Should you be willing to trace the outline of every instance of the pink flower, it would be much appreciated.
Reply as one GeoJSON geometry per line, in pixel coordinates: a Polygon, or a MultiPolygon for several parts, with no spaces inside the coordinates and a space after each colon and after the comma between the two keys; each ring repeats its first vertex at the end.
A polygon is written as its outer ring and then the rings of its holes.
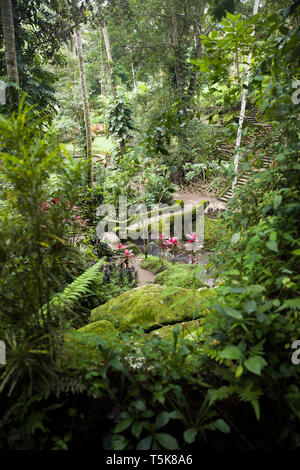
{"type": "Polygon", "coordinates": [[[48,209],[49,207],[49,205],[47,201],[42,202],[44,203],[40,203],[41,207],[42,212],[43,211],[48,209]]]}
{"type": "Polygon", "coordinates": [[[75,219],[76,222],[79,218],[80,220],[80,216],[76,216],[75,219]]]}
{"type": "Polygon", "coordinates": [[[194,243],[198,242],[197,234],[192,232],[191,233],[187,235],[188,241],[188,243],[194,243]]]}
{"type": "Polygon", "coordinates": [[[165,240],[166,240],[166,235],[163,233],[161,233],[160,238],[162,241],[165,240]]]}
{"type": "Polygon", "coordinates": [[[176,237],[172,237],[168,240],[168,244],[172,246],[176,246],[178,242],[178,239],[176,237]]]}
{"type": "Polygon", "coordinates": [[[125,246],[122,246],[121,242],[118,246],[118,249],[121,250],[125,249],[125,246]]]}
{"type": "Polygon", "coordinates": [[[57,201],[57,198],[53,198],[52,201],[55,205],[57,201]]]}
{"type": "Polygon", "coordinates": [[[125,257],[130,258],[128,257],[132,257],[134,256],[134,252],[133,254],[132,250],[125,249],[124,254],[125,257]]]}

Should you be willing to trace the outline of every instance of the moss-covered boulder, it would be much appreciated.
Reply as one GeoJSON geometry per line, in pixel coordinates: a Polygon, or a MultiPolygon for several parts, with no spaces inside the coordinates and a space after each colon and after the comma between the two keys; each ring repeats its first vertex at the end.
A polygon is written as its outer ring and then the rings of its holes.
{"type": "Polygon", "coordinates": [[[112,323],[106,320],[99,320],[76,330],[69,330],[65,335],[64,347],[61,359],[62,365],[65,363],[69,365],[71,364],[76,367],[86,367],[86,364],[94,364],[102,361],[101,353],[98,347],[99,342],[104,340],[109,341],[112,339],[112,335],[116,335],[117,331],[114,327],[112,323]]]}
{"type": "Polygon", "coordinates": [[[148,285],[128,291],[120,296],[111,300],[95,309],[91,313],[91,322],[96,322],[100,320],[109,320],[117,329],[124,330],[134,325],[142,325],[146,329],[172,324],[182,321],[194,319],[195,314],[198,316],[205,314],[207,300],[214,294],[213,289],[205,288],[200,291],[175,287],[176,288],[152,284],[148,285]]]}
{"type": "Polygon", "coordinates": [[[171,339],[173,336],[173,330],[176,325],[178,325],[180,329],[179,332],[179,337],[189,337],[189,336],[193,337],[194,333],[200,328],[201,324],[201,319],[196,319],[198,320],[193,320],[185,322],[177,323],[175,326],[174,324],[165,326],[155,330],[147,334],[148,337],[154,337],[152,336],[158,337],[162,339],[171,339]]]}
{"type": "Polygon", "coordinates": [[[100,321],[93,322],[75,331],[77,331],[83,333],[96,333],[100,335],[104,335],[104,336],[115,331],[115,328],[111,322],[106,320],[98,320],[100,321]]]}

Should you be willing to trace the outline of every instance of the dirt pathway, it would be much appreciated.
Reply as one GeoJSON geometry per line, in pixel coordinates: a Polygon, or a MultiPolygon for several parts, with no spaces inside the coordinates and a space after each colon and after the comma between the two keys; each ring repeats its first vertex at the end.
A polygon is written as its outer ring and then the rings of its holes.
{"type": "Polygon", "coordinates": [[[138,256],[136,256],[136,257],[130,260],[130,264],[136,268],[138,275],[138,282],[139,286],[143,286],[152,282],[153,284],[155,275],[151,272],[142,268],[141,263],[143,259],[138,256]]]}

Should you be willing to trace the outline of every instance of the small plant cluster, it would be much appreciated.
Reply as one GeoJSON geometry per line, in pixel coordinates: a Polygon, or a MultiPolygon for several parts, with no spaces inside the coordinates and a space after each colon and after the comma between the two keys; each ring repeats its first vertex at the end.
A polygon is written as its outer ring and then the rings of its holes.
{"type": "Polygon", "coordinates": [[[118,263],[120,264],[115,263],[113,259],[109,259],[106,264],[102,265],[103,279],[104,283],[110,283],[112,280],[117,278],[121,286],[125,286],[136,287],[138,279],[138,274],[136,270],[133,266],[130,266],[124,262],[118,263]]]}

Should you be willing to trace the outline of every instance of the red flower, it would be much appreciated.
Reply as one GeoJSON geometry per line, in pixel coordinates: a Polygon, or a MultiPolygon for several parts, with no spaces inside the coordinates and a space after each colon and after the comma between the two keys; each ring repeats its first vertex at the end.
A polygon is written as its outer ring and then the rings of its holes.
{"type": "Polygon", "coordinates": [[[53,198],[52,201],[55,205],[57,201],[57,198],[53,198]]]}
{"type": "Polygon", "coordinates": [[[41,207],[42,212],[43,211],[48,209],[49,207],[49,205],[47,201],[42,202],[44,203],[40,203],[41,207]]]}
{"type": "Polygon", "coordinates": [[[176,237],[172,237],[168,240],[168,244],[172,246],[176,246],[178,242],[178,239],[176,237]]]}
{"type": "Polygon", "coordinates": [[[125,249],[124,253],[123,255],[128,258],[131,257],[135,256],[134,255],[134,252],[133,254],[132,250],[125,249]]]}
{"type": "Polygon", "coordinates": [[[197,233],[195,233],[191,232],[191,233],[187,235],[188,241],[188,243],[194,243],[198,242],[197,233]]]}

